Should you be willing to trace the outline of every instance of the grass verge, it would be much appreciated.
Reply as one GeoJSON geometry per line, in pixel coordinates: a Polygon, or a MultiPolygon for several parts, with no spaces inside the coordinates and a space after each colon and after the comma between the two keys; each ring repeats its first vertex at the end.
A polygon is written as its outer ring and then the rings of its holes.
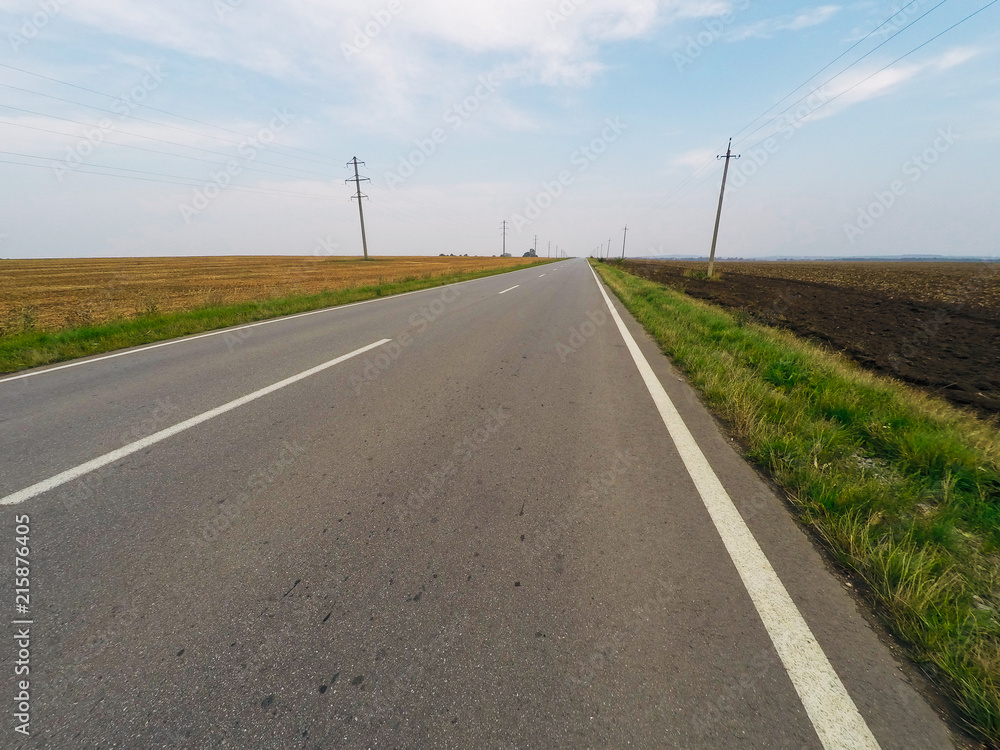
{"type": "Polygon", "coordinates": [[[535,263],[515,267],[405,279],[397,282],[224,306],[207,306],[191,310],[162,314],[152,314],[98,325],[69,328],[54,332],[31,331],[0,337],[0,374],[67,360],[277,317],[435,287],[499,274],[545,264],[552,261],[542,260],[535,263]]]}
{"type": "Polygon", "coordinates": [[[868,373],[847,359],[783,331],[757,325],[657,284],[630,275],[610,264],[594,264],[604,281],[679,367],[713,410],[728,422],[750,459],[785,488],[805,523],[814,529],[841,563],[863,577],[880,617],[951,697],[970,731],[995,746],[1000,746],[1000,512],[1000,435],[995,426],[895,381],[868,373]]]}

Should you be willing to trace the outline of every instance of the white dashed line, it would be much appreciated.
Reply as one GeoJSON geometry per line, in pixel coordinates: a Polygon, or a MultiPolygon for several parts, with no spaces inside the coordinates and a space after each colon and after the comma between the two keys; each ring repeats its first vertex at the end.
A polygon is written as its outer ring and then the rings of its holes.
{"type": "Polygon", "coordinates": [[[282,316],[239,326],[226,328],[116,352],[111,354],[76,360],[68,363],[1,378],[0,385],[18,380],[37,376],[117,358],[215,336],[223,335],[309,316],[333,312],[358,306],[393,300],[412,295],[435,291],[458,285],[487,280],[493,277],[483,277],[443,285],[340,305],[336,305],[306,312],[282,316]]]}
{"type": "Polygon", "coordinates": [[[20,503],[87,474],[223,414],[304,379],[391,341],[391,339],[383,339],[331,360],[179,423],[82,464],[0,499],[0,505],[11,505],[20,503]]]}

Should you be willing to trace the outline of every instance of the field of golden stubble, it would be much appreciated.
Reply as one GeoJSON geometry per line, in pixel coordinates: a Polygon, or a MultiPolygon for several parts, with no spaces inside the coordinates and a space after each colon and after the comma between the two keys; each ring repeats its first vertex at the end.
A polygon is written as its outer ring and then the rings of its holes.
{"type": "Polygon", "coordinates": [[[522,258],[393,256],[372,259],[302,256],[229,256],[209,257],[0,260],[0,335],[28,330],[54,330],[134,317],[138,315],[271,299],[457,273],[516,267],[538,259],[522,258]]]}

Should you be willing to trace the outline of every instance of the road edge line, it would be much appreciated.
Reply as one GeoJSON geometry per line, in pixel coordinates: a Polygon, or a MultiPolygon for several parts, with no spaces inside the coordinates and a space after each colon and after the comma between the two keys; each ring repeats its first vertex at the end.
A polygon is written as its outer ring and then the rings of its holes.
{"type": "Polygon", "coordinates": [[[592,266],[587,264],[676,448],[764,625],[766,630],[820,740],[826,750],[879,750],[880,746],[811,630],[758,543],[629,331],[592,266]]]}

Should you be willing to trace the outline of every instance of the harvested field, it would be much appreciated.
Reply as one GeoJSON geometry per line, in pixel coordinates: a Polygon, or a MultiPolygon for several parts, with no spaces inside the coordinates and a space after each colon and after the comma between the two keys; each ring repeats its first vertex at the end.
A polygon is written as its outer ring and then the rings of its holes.
{"type": "Polygon", "coordinates": [[[263,300],[465,272],[514,267],[539,260],[535,258],[441,257],[398,256],[377,258],[367,261],[354,257],[241,256],[227,257],[0,260],[0,335],[33,330],[53,331],[76,326],[97,324],[157,312],[161,313],[263,300]]]}
{"type": "Polygon", "coordinates": [[[814,262],[725,262],[716,264],[722,278],[711,281],[686,277],[684,272],[704,268],[704,264],[668,261],[625,261],[625,268],[636,275],[681,289],[690,296],[741,311],[762,323],[786,328],[799,335],[825,342],[869,369],[896,377],[991,418],[1000,414],[1000,263],[814,262]]]}

